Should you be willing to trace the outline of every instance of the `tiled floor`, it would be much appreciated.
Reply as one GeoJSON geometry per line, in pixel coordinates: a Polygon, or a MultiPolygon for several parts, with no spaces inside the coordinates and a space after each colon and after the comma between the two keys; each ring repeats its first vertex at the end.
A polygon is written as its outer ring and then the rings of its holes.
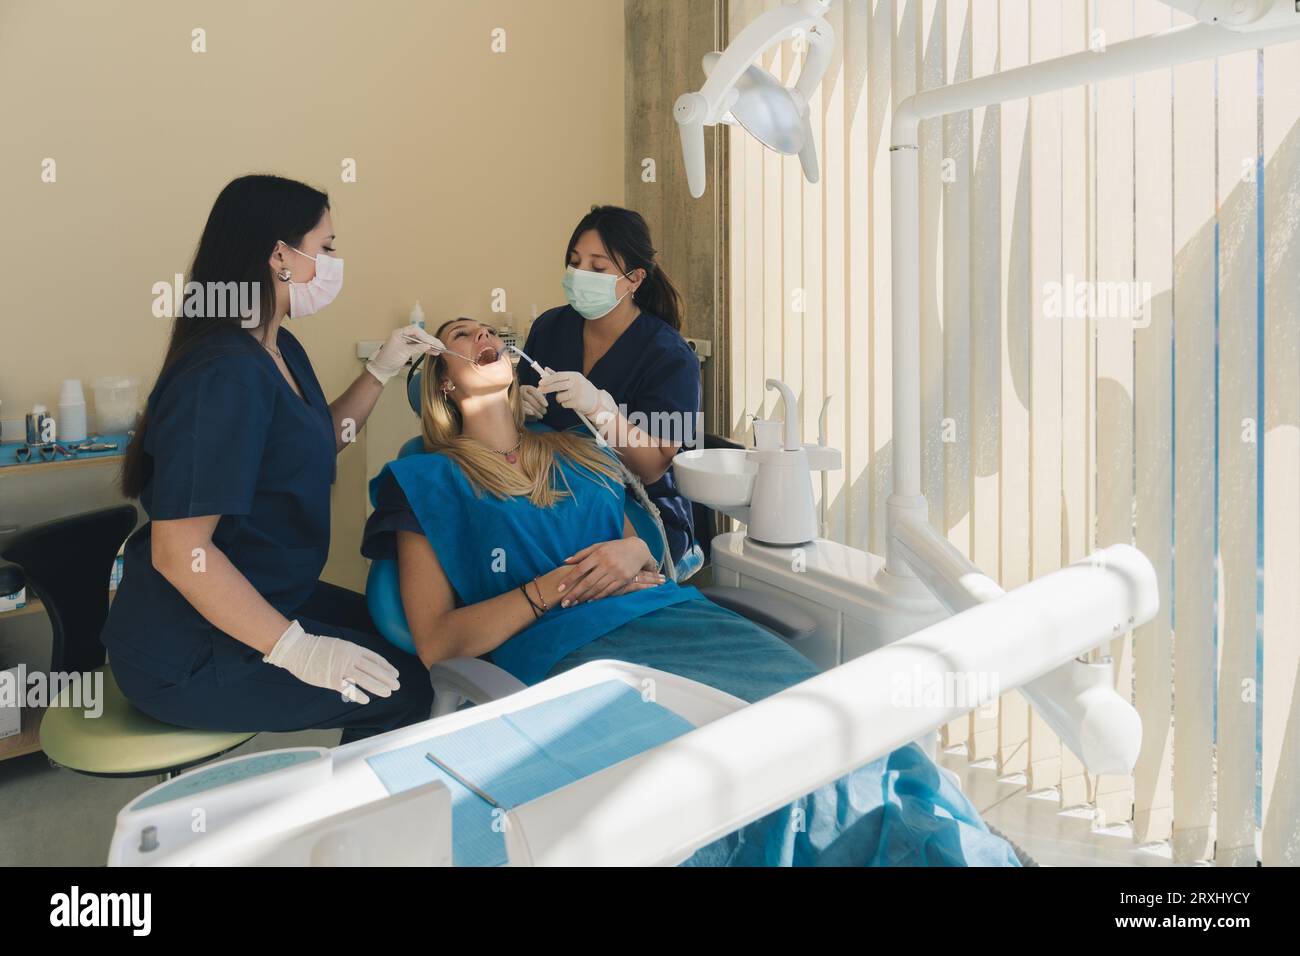
{"type": "MultiPolygon", "coordinates": [[[[51,768],[44,754],[38,753],[0,762],[0,867],[44,865],[69,866],[100,866],[105,864],[118,811],[136,796],[158,783],[157,778],[111,779],[82,776],[67,770],[51,768]]],[[[293,746],[336,746],[341,732],[321,730],[286,734],[260,734],[226,757],[293,746]]]]}
{"type": "Polygon", "coordinates": [[[963,752],[942,752],[939,763],[960,776],[962,788],[988,823],[1026,851],[1038,864],[1046,866],[1168,866],[1172,864],[1169,847],[1165,843],[1135,846],[1128,824],[1094,830],[1092,813],[1085,808],[1060,808],[1058,794],[1054,789],[1028,793],[1023,773],[999,778],[992,761],[968,762],[963,752]]]}

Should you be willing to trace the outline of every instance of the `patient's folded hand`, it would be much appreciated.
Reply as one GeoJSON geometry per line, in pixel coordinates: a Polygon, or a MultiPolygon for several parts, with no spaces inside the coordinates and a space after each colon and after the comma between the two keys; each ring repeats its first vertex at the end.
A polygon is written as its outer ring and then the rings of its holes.
{"type": "Polygon", "coordinates": [[[638,571],[630,582],[609,596],[618,596],[658,587],[666,583],[666,578],[660,571],[638,571]]]}
{"type": "Polygon", "coordinates": [[[531,421],[541,420],[545,415],[548,408],[548,402],[545,395],[536,387],[529,385],[521,385],[521,400],[524,407],[526,420],[531,421]]]}
{"type": "Polygon", "coordinates": [[[562,606],[567,607],[575,604],[659,586],[665,580],[658,572],[646,569],[653,561],[647,545],[640,538],[630,537],[588,546],[566,560],[565,564],[573,566],[573,571],[563,579],[559,586],[562,606]]]}

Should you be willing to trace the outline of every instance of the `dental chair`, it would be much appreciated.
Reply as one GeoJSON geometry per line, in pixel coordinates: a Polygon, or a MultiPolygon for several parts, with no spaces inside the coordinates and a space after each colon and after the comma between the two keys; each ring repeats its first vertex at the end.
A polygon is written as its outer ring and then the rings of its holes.
{"type": "MultiPolygon", "coordinates": [[[[454,712],[465,704],[485,704],[525,689],[524,683],[484,658],[459,658],[437,663],[429,671],[435,694],[432,716],[437,717],[454,712]]],[[[698,588],[709,600],[750,620],[794,645],[815,634],[817,623],[808,613],[776,595],[732,587],[712,585],[698,588]]],[[[401,601],[396,560],[384,559],[372,561],[365,588],[368,607],[376,628],[394,646],[413,655],[416,651],[401,601]]],[[[678,581],[683,584],[703,567],[719,516],[709,509],[695,503],[693,516],[696,528],[704,530],[703,543],[694,545],[677,565],[678,581]]],[[[657,562],[663,559],[663,542],[653,518],[633,497],[627,499],[626,514],[634,530],[646,543],[657,562]]],[[[420,370],[408,376],[407,395],[411,408],[418,416],[420,408],[420,370]]],[[[398,459],[425,453],[422,437],[416,436],[405,443],[399,451],[398,459]]],[[[705,435],[704,447],[741,447],[717,436],[705,435]]]]}

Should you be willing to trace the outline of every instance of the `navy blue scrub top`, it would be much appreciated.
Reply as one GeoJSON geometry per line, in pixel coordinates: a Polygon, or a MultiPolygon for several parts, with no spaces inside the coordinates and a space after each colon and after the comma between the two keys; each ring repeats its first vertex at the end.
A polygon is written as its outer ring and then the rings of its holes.
{"type": "MultiPolygon", "coordinates": [[[[687,443],[703,444],[702,429],[696,427],[703,400],[699,360],[682,336],[656,315],[643,311],[592,368],[587,377],[597,388],[608,391],[629,415],[640,411],[648,420],[632,422],[657,439],[653,413],[674,412],[687,443]]],[[[583,331],[586,320],[569,305],[546,311],[532,325],[523,351],[544,367],[557,371],[583,371],[583,331]]],[[[660,510],[674,562],[679,561],[694,539],[691,503],[680,495],[670,466],[664,476],[645,489],[660,510]]],[[[574,412],[563,407],[550,394],[544,423],[557,430],[585,428],[574,412]]],[[[537,386],[539,378],[532,368],[522,361],[517,368],[521,384],[537,386]]]]}
{"type": "Polygon", "coordinates": [[[149,398],[143,449],[153,470],[139,501],[150,520],[130,537],[125,550],[124,573],[101,638],[112,656],[168,681],[181,682],[215,650],[219,656],[244,646],[208,623],[151,564],[151,521],[220,515],[211,540],[265,599],[290,619],[313,591],[327,558],[330,534],[330,489],[336,475],[336,443],[330,410],[304,349],[291,333],[281,328],[277,344],[304,397],[297,396],[268,353],[245,329],[227,328],[203,338],[158,381],[149,398]]]}

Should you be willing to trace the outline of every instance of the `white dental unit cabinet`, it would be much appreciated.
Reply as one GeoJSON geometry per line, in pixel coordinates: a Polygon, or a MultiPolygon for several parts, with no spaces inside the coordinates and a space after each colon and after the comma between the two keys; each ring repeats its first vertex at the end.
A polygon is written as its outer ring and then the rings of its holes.
{"type": "Polygon", "coordinates": [[[843,465],[840,451],[823,444],[805,444],[800,435],[793,392],[784,383],[768,379],[767,386],[782,395],[785,420],[754,421],[755,448],[693,450],[680,453],[674,461],[675,475],[685,497],[709,506],[745,524],[745,531],[722,534],[712,542],[713,583],[774,594],[802,609],[818,623],[816,633],[793,644],[823,670],[887,645],[949,615],[917,579],[885,577],[883,558],[817,536],[811,473],[837,470],[843,465]]]}
{"type": "Polygon", "coordinates": [[[882,558],[822,538],[801,546],[777,547],[755,543],[742,531],[720,535],[712,545],[714,583],[775,594],[799,607],[818,623],[816,634],[795,643],[794,647],[825,670],[889,644],[949,615],[945,610],[925,594],[885,591],[871,585],[883,568],[882,558]]]}

